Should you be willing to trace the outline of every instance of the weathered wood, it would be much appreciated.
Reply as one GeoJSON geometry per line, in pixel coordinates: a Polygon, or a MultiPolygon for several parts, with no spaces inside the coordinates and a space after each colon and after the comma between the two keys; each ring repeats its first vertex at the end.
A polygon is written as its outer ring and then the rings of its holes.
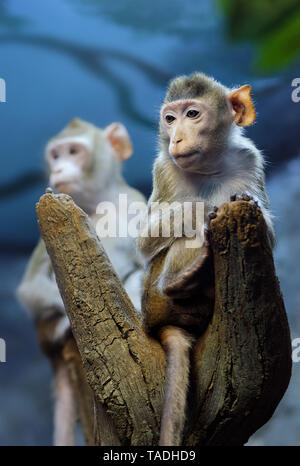
{"type": "Polygon", "coordinates": [[[70,380],[75,394],[78,414],[86,444],[90,446],[96,445],[95,436],[95,428],[96,430],[94,414],[94,394],[87,382],[85,372],[83,368],[80,355],[74,338],[70,337],[65,343],[62,352],[62,357],[68,368],[70,380]]]}
{"type": "MultiPolygon", "coordinates": [[[[284,393],[289,382],[291,367],[291,344],[284,306],[274,268],[272,253],[268,244],[265,224],[259,208],[243,201],[223,205],[221,213],[211,224],[211,237],[215,274],[215,305],[213,317],[205,333],[198,341],[194,349],[191,386],[189,401],[191,408],[184,443],[190,445],[241,445],[270,417],[284,393]]],[[[37,208],[40,229],[54,268],[58,284],[71,324],[89,384],[94,394],[96,405],[96,444],[107,444],[109,437],[101,440],[101,413],[103,408],[113,422],[121,444],[142,445],[157,445],[158,440],[165,371],[165,356],[159,344],[144,333],[141,322],[112,267],[87,216],[67,196],[47,194],[41,198],[37,208]]]]}
{"type": "Polygon", "coordinates": [[[71,324],[88,380],[98,402],[102,404],[107,412],[112,418],[122,444],[141,445],[157,444],[158,438],[165,369],[165,356],[161,346],[144,333],[140,320],[96,235],[94,230],[86,214],[74,204],[69,196],[45,194],[41,199],[37,207],[40,230],[51,258],[57,281],[71,324]]]}
{"type": "Polygon", "coordinates": [[[203,337],[198,341],[194,353],[194,371],[197,406],[197,420],[192,432],[186,439],[186,444],[225,445],[243,445],[256,430],[268,421],[286,390],[291,376],[291,346],[289,329],[283,301],[275,271],[272,253],[267,239],[266,226],[260,210],[255,205],[242,201],[223,205],[219,216],[211,222],[211,243],[214,257],[215,275],[215,303],[214,316],[203,337]]]}

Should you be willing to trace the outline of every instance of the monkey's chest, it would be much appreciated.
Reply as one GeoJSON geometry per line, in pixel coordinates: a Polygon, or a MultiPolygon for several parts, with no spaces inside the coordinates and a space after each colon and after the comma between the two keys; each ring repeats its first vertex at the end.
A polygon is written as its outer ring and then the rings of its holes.
{"type": "Polygon", "coordinates": [[[144,322],[147,329],[152,334],[159,328],[166,325],[174,325],[188,330],[193,333],[200,334],[204,332],[212,316],[214,304],[214,296],[209,296],[206,290],[201,290],[201,283],[196,293],[188,298],[180,299],[172,299],[165,296],[158,290],[157,283],[162,272],[165,258],[164,251],[151,261],[145,274],[142,301],[142,309],[144,322]]]}

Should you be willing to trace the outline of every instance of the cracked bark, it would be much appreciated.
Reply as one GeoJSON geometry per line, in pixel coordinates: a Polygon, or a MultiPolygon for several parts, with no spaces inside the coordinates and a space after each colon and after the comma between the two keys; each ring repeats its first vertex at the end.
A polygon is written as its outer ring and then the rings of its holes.
{"type": "MultiPolygon", "coordinates": [[[[270,418],[284,393],[289,382],[291,369],[291,348],[289,330],[283,302],[275,272],[272,254],[267,241],[266,228],[260,210],[243,200],[234,203],[224,204],[221,215],[211,222],[211,240],[215,272],[215,305],[213,317],[206,331],[196,344],[193,352],[192,377],[189,398],[191,408],[186,428],[184,443],[188,445],[242,445],[262,425],[270,418]]],[[[44,194],[37,206],[40,230],[53,264],[58,284],[71,324],[80,355],[72,359],[73,373],[80,373],[80,362],[92,392],[77,391],[78,402],[81,406],[87,396],[85,410],[81,409],[80,417],[86,426],[85,433],[88,444],[107,445],[117,443],[114,439],[116,432],[121,445],[157,445],[158,441],[165,372],[165,356],[161,346],[144,332],[141,322],[108,259],[87,216],[65,195],[44,194]],[[90,402],[90,395],[94,400],[94,409],[89,410],[90,402]],[[103,418],[110,427],[107,432],[103,418]]],[[[80,387],[80,377],[76,380],[80,387]]]]}

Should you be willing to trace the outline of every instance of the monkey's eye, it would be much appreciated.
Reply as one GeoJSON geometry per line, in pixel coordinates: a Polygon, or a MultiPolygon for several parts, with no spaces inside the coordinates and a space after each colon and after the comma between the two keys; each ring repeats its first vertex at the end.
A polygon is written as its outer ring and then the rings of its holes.
{"type": "Polygon", "coordinates": [[[169,124],[171,124],[175,119],[175,117],[171,115],[168,115],[168,113],[165,117],[166,122],[169,124]]]}
{"type": "Polygon", "coordinates": [[[193,118],[194,118],[198,116],[199,115],[199,111],[195,110],[189,110],[186,115],[188,116],[186,117],[193,118]]]}
{"type": "Polygon", "coordinates": [[[71,146],[69,152],[71,155],[75,155],[78,151],[76,147],[75,146],[71,146]]]}
{"type": "Polygon", "coordinates": [[[59,153],[57,151],[53,151],[52,154],[52,158],[54,159],[58,159],[59,157],[59,153]]]}

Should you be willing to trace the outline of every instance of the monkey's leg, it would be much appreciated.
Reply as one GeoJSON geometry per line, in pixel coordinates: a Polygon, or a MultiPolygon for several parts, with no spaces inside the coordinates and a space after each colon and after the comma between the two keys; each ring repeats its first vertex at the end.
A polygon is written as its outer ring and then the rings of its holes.
{"type": "Polygon", "coordinates": [[[55,391],[54,414],[54,441],[53,439],[54,446],[75,446],[75,431],[77,416],[76,402],[69,374],[67,365],[61,357],[58,357],[54,364],[54,377],[55,391]]]}
{"type": "MultiPolygon", "coordinates": [[[[57,313],[47,319],[40,318],[35,321],[37,332],[38,340],[42,350],[51,363],[54,375],[54,427],[53,444],[56,446],[75,445],[75,431],[77,416],[76,402],[67,364],[63,356],[63,349],[66,342],[71,333],[68,317],[64,314],[57,313]]],[[[49,313],[45,312],[46,316],[49,313]]]]}
{"type": "MultiPolygon", "coordinates": [[[[197,289],[201,283],[203,278],[210,274],[209,268],[213,265],[210,260],[211,256],[208,240],[209,234],[209,230],[206,230],[205,243],[199,248],[195,248],[192,253],[195,258],[191,265],[185,267],[183,266],[181,271],[178,271],[177,275],[174,274],[174,267],[172,263],[171,255],[172,253],[174,257],[172,262],[180,264],[180,252],[181,255],[185,254],[189,261],[188,251],[179,251],[178,244],[176,253],[172,252],[166,262],[166,266],[173,270],[173,278],[168,280],[163,289],[164,294],[172,298],[178,298],[187,297],[197,289]]],[[[231,196],[231,202],[240,201],[246,201],[256,206],[257,202],[249,193],[243,193],[240,195],[235,195],[231,196]]],[[[219,208],[214,206],[214,211],[208,214],[209,220],[212,220],[222,213],[223,213],[222,206],[219,208]]]]}
{"type": "Polygon", "coordinates": [[[166,383],[165,388],[165,393],[161,424],[159,446],[181,446],[182,436],[186,415],[186,406],[189,377],[190,363],[190,357],[189,353],[192,341],[192,337],[185,331],[177,327],[171,326],[161,328],[160,335],[161,342],[165,349],[167,356],[166,383]]]}
{"type": "Polygon", "coordinates": [[[205,276],[207,272],[207,264],[210,263],[210,250],[207,239],[201,247],[193,248],[187,248],[186,246],[187,238],[178,238],[173,244],[167,254],[161,281],[162,283],[162,290],[165,295],[172,298],[181,298],[188,297],[199,288],[199,285],[201,281],[201,276],[205,276]]]}

